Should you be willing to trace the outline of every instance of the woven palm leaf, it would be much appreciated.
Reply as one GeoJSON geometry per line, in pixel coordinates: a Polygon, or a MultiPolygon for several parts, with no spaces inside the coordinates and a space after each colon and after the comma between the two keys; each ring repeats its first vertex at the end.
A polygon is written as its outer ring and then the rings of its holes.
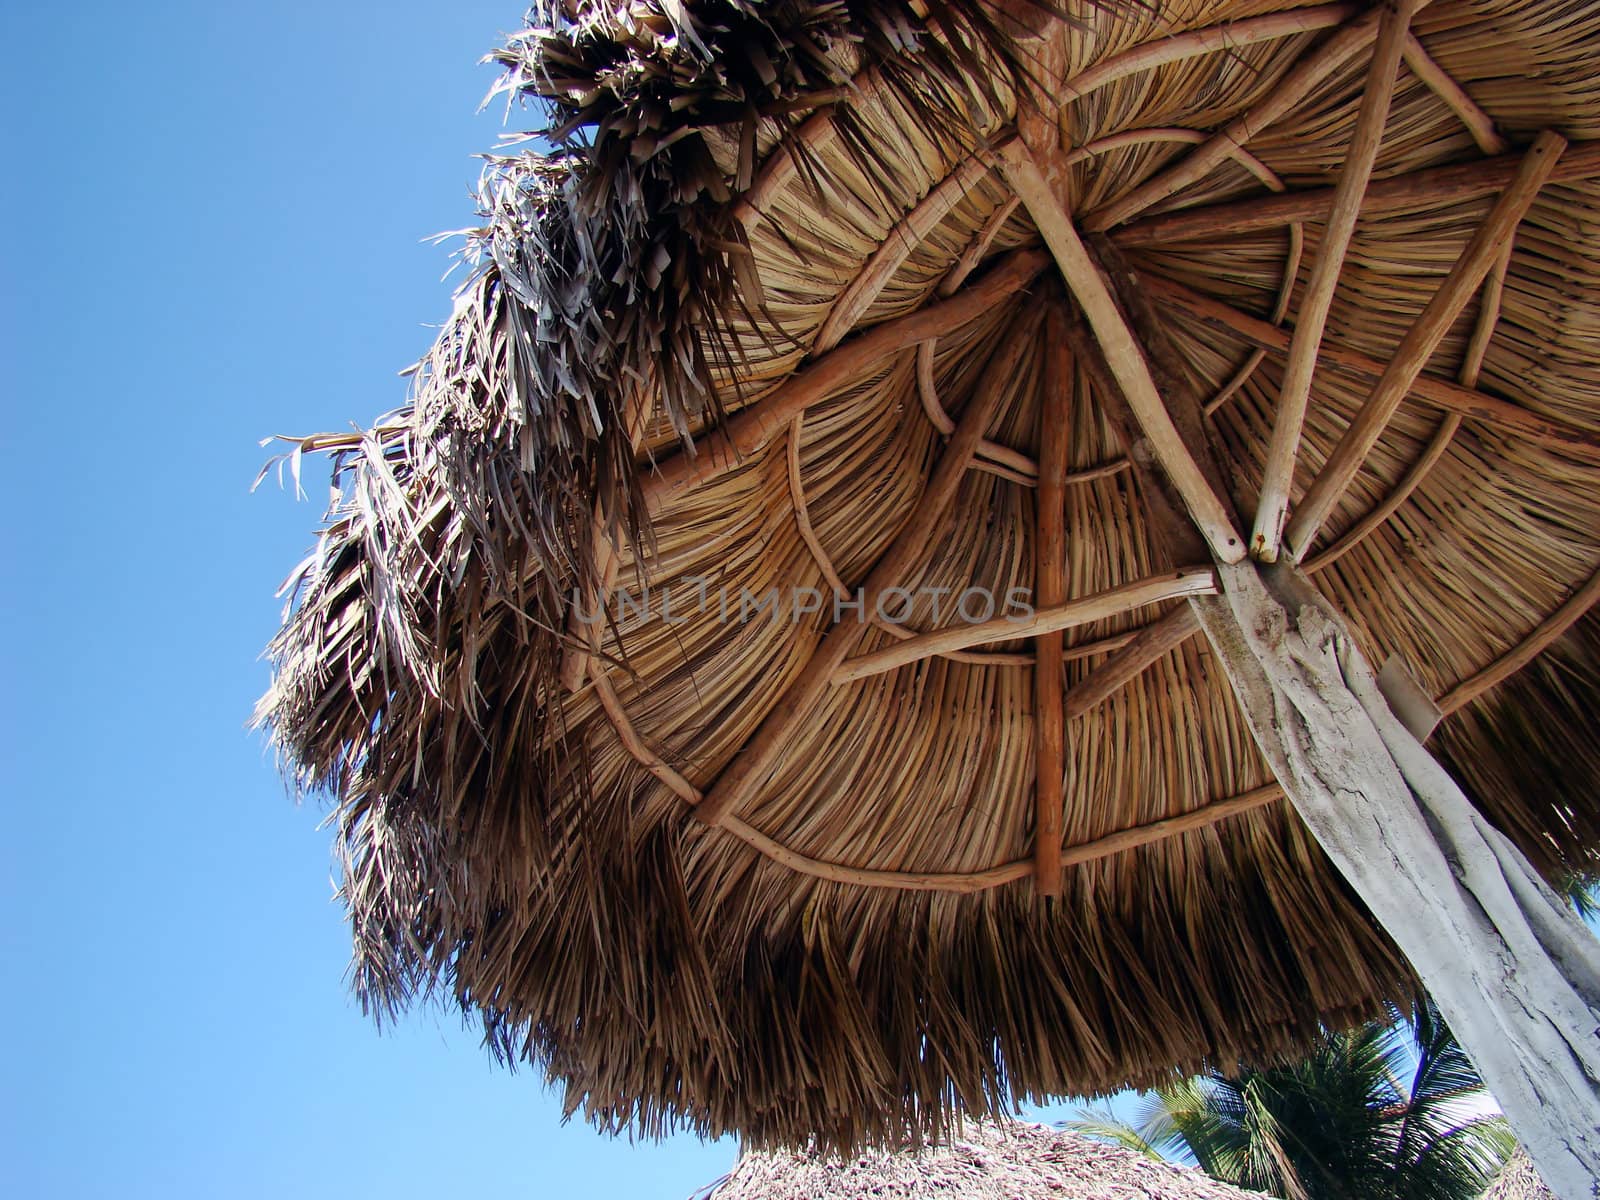
{"type": "MultiPolygon", "coordinates": [[[[1003,169],[1019,144],[1042,162],[1059,204],[1080,218],[1130,321],[1151,334],[1166,395],[1189,405],[1231,506],[1255,511],[1292,329],[1356,127],[1377,14],[1352,3],[1069,4],[820,0],[551,1],[498,54],[506,90],[541,114],[542,148],[490,162],[467,283],[403,406],[361,435],[307,438],[295,449],[331,451],[340,496],[292,588],[261,715],[303,788],[331,795],[360,995],[381,1016],[435,993],[479,1016],[499,1054],[536,1063],[565,1087],[568,1107],[611,1129],[738,1131],[754,1145],[914,1140],[1033,1099],[1153,1083],[1204,1064],[1271,1058],[1415,992],[1411,970],[1280,796],[1203,638],[1183,635],[1111,687],[1103,667],[1134,633],[1185,611],[1166,586],[1202,561],[1169,525],[1102,358],[1003,169]],[[1134,595],[1061,629],[927,652],[907,637],[970,623],[962,592],[1039,597],[1041,495],[1060,498],[1059,601],[1134,595]],[[886,563],[913,603],[854,630],[845,663],[793,714],[834,622],[832,603],[796,614],[792,596],[857,591],[886,563]],[[1304,76],[1292,104],[1195,179],[1131,212],[1127,201],[1304,76]],[[1065,694],[1058,808],[1039,800],[1040,693],[1065,694]],[[773,758],[742,785],[729,772],[776,728],[773,758]],[[783,612],[740,612],[740,594],[779,596],[783,612]],[[1303,207],[1291,221],[1262,206],[1277,192],[1303,207]]],[[[1600,13],[1584,3],[1438,0],[1416,15],[1361,214],[1335,290],[1292,487],[1302,496],[1542,130],[1570,142],[1518,227],[1509,260],[1455,320],[1323,525],[1305,563],[1374,663],[1395,659],[1445,715],[1431,742],[1489,818],[1550,878],[1593,874],[1600,840],[1600,740],[1584,732],[1600,699],[1600,624],[1587,615],[1600,559],[1600,213],[1600,13]],[[1453,190],[1408,182],[1457,165],[1453,190]]]]}

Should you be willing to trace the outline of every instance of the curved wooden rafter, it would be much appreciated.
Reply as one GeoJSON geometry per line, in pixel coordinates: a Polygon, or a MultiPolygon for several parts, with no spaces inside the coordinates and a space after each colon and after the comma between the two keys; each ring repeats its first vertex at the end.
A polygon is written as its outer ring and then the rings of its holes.
{"type": "Polygon", "coordinates": [[[1519,672],[1562,636],[1600,600],[1600,569],[1584,585],[1516,645],[1476,673],[1461,681],[1436,700],[1436,706],[1445,715],[1452,714],[1519,672]]]}
{"type": "MultiPolygon", "coordinates": [[[[971,893],[990,889],[1026,878],[1035,871],[1035,861],[1031,856],[973,872],[917,872],[859,867],[820,859],[795,850],[730,813],[716,827],[737,838],[769,860],[804,875],[836,883],[899,890],[971,893]]],[[[1062,867],[1079,865],[1210,825],[1276,802],[1283,795],[1276,784],[1270,784],[1164,819],[1128,828],[1060,850],[1059,861],[1062,867]]],[[[705,794],[661,757],[639,734],[604,670],[595,672],[594,687],[604,713],[627,753],[692,809],[702,804],[705,794]]]]}
{"type": "MultiPolygon", "coordinates": [[[[1213,135],[1203,130],[1172,126],[1153,126],[1120,131],[1103,137],[1076,148],[1062,157],[1062,166],[1069,167],[1114,150],[1160,142],[1201,145],[1211,140],[1213,135]]],[[[1225,156],[1238,163],[1272,191],[1283,193],[1285,186],[1275,172],[1243,146],[1225,147],[1225,156]]]]}
{"type": "MultiPolygon", "coordinates": [[[[917,345],[916,380],[919,399],[926,416],[942,436],[949,437],[957,427],[945,410],[938,396],[934,375],[934,353],[938,339],[930,338],[917,345]]],[[[1029,486],[1037,484],[1038,468],[1035,459],[985,438],[979,442],[974,469],[988,470],[1029,486]]]]}
{"type": "Polygon", "coordinates": [[[1092,66],[1062,84],[1058,95],[1062,104],[1079,99],[1118,80],[1137,73],[1208,54],[1319,31],[1343,24],[1363,11],[1361,5],[1353,3],[1331,3],[1231,22],[1175,35],[1159,37],[1126,49],[1092,66]]]}

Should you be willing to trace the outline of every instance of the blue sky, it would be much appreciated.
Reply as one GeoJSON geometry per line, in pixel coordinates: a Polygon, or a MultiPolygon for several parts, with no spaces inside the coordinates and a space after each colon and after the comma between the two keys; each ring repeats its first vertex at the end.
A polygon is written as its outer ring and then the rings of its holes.
{"type": "Polygon", "coordinates": [[[0,193],[1,498],[6,516],[0,599],[0,745],[7,829],[0,846],[5,1025],[13,1034],[0,1089],[0,1140],[7,1194],[30,1197],[319,1197],[576,1194],[679,1198],[727,1169],[735,1148],[687,1139],[634,1147],[568,1124],[534,1075],[496,1069],[453,1015],[421,1014],[379,1037],[345,993],[346,940],[318,808],[292,804],[260,739],[244,726],[268,673],[258,654],[278,622],[277,584],[308,545],[324,492],[308,472],[309,503],[272,487],[250,496],[264,435],[344,428],[396,405],[405,391],[395,371],[419,357],[449,309],[448,252],[420,239],[468,223],[476,153],[496,140],[502,111],[473,115],[493,73],[475,62],[521,16],[517,3],[339,3],[6,5],[0,19],[6,174],[0,193]]]}

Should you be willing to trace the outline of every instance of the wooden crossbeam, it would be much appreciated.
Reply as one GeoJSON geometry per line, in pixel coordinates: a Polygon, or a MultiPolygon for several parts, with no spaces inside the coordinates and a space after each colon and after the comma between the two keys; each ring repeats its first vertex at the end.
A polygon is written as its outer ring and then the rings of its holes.
{"type": "Polygon", "coordinates": [[[1385,127],[1411,17],[1421,0],[1404,0],[1384,9],[1359,111],[1324,233],[1298,311],[1264,467],[1250,550],[1260,561],[1275,562],[1288,510],[1293,474],[1319,350],[1331,306],[1385,127]]]}
{"type": "MultiPolygon", "coordinates": [[[[1110,235],[1119,246],[1134,247],[1204,239],[1220,241],[1239,234],[1325,219],[1331,208],[1336,188],[1330,187],[1259,196],[1219,204],[1181,209],[1141,219],[1113,230],[1110,235]]],[[[1361,205],[1362,217],[1446,204],[1499,193],[1513,181],[1522,162],[1521,152],[1420,170],[1369,183],[1361,205]]],[[[1550,175],[1549,183],[1575,182],[1600,176],[1600,139],[1573,142],[1550,175]]]]}
{"type": "Polygon", "coordinates": [[[1209,566],[1193,566],[1143,579],[1080,598],[1038,608],[1028,617],[1001,617],[969,624],[958,624],[908,638],[878,650],[843,660],[833,671],[832,682],[838,686],[950,651],[1002,641],[1032,638],[1126,614],[1150,604],[1198,595],[1215,595],[1217,588],[1215,571],[1209,566]]]}
{"type": "Polygon", "coordinates": [[[1125,645],[1114,652],[1066,693],[1065,716],[1069,720],[1085,714],[1126,685],[1164,656],[1199,631],[1199,623],[1192,606],[1185,604],[1150,624],[1125,645]]]}
{"type": "MultiPolygon", "coordinates": [[[[1007,393],[1039,327],[1038,313],[1028,312],[1014,321],[999,349],[984,369],[983,383],[974,391],[911,516],[873,567],[862,589],[862,600],[867,612],[875,612],[886,590],[898,585],[925,548],[932,534],[942,524],[981,439],[1007,393]]],[[[695,813],[712,826],[739,809],[769,777],[783,749],[829,688],[836,671],[856,647],[868,626],[864,620],[846,618],[833,625],[812,653],[805,667],[768,711],[758,729],[724,769],[695,813]]]]}
{"type": "Polygon", "coordinates": [[[1545,130],[1525,155],[1523,167],[1471,240],[1422,313],[1408,331],[1366,401],[1295,510],[1285,530],[1285,550],[1292,561],[1299,562],[1314,541],[1321,526],[1358,471],[1438,345],[1491,270],[1552,171],[1567,143],[1560,135],[1545,130]]]}
{"type": "MultiPolygon", "coordinates": [[[[1411,397],[1443,410],[1458,413],[1468,419],[1575,453],[1593,454],[1600,450],[1600,435],[1539,415],[1499,397],[1436,376],[1420,374],[1411,381],[1411,397]]],[[[1152,275],[1143,276],[1143,287],[1151,296],[1204,322],[1236,334],[1246,342],[1275,353],[1288,351],[1290,332],[1172,280],[1152,275]]],[[[1323,363],[1360,376],[1376,379],[1386,371],[1387,363],[1347,347],[1325,343],[1320,356],[1323,363]]]]}
{"type": "Polygon", "coordinates": [[[1030,213],[1086,319],[1155,456],[1214,555],[1222,562],[1237,562],[1246,554],[1243,539],[1235,529],[1227,508],[1213,490],[1167,410],[1142,351],[1107,284],[1037,164],[1019,142],[1010,145],[1001,165],[1007,180],[1030,213]]]}

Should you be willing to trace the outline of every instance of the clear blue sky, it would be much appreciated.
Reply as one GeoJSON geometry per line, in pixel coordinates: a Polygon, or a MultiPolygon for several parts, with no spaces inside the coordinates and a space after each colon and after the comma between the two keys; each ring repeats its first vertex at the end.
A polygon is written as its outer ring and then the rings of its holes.
{"type": "Polygon", "coordinates": [[[533,1074],[498,1070],[454,1016],[424,1014],[379,1037],[345,992],[346,940],[318,808],[292,805],[247,717],[268,676],[258,654],[278,622],[277,583],[308,546],[324,491],[311,473],[306,503],[272,487],[250,496],[262,435],[345,428],[401,401],[396,370],[420,356],[449,308],[448,253],[419,239],[468,223],[476,153],[496,140],[502,111],[473,115],[493,73],[475,62],[521,16],[517,0],[432,4],[327,0],[314,4],[7,4],[0,18],[4,180],[0,185],[0,384],[4,553],[0,557],[0,751],[7,827],[0,843],[5,1025],[13,1038],[0,1079],[0,1145],[5,1193],[20,1197],[339,1197],[606,1195],[679,1198],[727,1169],[735,1148],[687,1139],[633,1147],[560,1122],[558,1104],[533,1074]]]}

